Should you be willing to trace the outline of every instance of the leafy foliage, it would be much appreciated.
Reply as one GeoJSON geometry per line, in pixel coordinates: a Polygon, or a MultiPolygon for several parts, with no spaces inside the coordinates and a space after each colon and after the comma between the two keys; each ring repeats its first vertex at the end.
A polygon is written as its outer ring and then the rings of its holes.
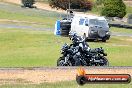
{"type": "Polygon", "coordinates": [[[80,9],[91,10],[93,5],[91,1],[87,0],[49,0],[49,3],[51,7],[59,9],[67,10],[69,7],[69,2],[70,4],[70,8],[73,9],[80,9]]]}
{"type": "Polygon", "coordinates": [[[102,10],[101,14],[107,17],[116,17],[123,18],[126,14],[126,7],[122,0],[104,0],[104,8],[102,10]]]}
{"type": "Polygon", "coordinates": [[[96,5],[99,5],[103,4],[104,0],[96,0],[96,5]]]}

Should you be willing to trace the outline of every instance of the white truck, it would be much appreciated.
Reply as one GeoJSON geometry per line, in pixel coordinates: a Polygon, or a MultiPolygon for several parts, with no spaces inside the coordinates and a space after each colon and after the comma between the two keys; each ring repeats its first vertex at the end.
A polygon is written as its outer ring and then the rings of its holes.
{"type": "Polygon", "coordinates": [[[75,14],[73,18],[71,23],[71,27],[70,32],[75,32],[80,36],[84,36],[88,39],[97,40],[102,40],[104,42],[110,38],[110,34],[109,27],[108,23],[104,17],[100,17],[91,15],[79,14],[75,14]]]}

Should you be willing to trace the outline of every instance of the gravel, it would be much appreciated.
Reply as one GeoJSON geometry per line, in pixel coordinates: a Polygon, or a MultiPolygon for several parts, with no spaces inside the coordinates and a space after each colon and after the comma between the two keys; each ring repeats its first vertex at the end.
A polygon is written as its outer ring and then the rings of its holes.
{"type": "MultiPolygon", "coordinates": [[[[0,68],[0,84],[6,84],[15,83],[13,84],[22,83],[20,82],[28,84],[30,83],[31,84],[37,84],[46,82],[51,83],[63,81],[70,81],[75,80],[77,72],[77,71],[79,67],[37,67],[35,68],[0,68]],[[19,79],[24,80],[22,81],[16,81],[19,79]]],[[[85,70],[87,74],[130,74],[132,77],[132,67],[83,67],[85,70]]]]}

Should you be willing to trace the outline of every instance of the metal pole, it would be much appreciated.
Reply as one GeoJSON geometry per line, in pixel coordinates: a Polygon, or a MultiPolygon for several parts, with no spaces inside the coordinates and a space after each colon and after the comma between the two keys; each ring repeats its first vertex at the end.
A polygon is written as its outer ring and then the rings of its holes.
{"type": "Polygon", "coordinates": [[[69,10],[71,5],[71,0],[69,0],[69,10]]]}
{"type": "MultiPolygon", "coordinates": [[[[71,0],[69,0],[69,12],[71,8],[71,0]]],[[[69,13],[69,17],[70,19],[70,15],[69,13]]]]}

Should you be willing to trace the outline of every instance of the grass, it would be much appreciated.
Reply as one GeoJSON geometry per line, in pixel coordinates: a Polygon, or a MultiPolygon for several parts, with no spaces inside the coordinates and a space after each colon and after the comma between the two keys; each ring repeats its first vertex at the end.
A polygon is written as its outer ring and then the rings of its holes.
{"type": "Polygon", "coordinates": [[[132,7],[128,6],[126,6],[127,15],[130,14],[132,14],[132,7]]]}
{"type": "Polygon", "coordinates": [[[54,12],[55,11],[50,11],[39,9],[34,9],[22,8],[19,6],[10,4],[0,3],[0,19],[5,19],[14,20],[23,21],[30,22],[34,22],[38,24],[43,24],[47,26],[49,28],[54,27],[54,24],[56,20],[60,18],[60,14],[62,16],[65,14],[54,12]]]}
{"type": "Polygon", "coordinates": [[[107,57],[109,61],[111,66],[132,66],[131,61],[132,56],[131,53],[132,52],[131,49],[132,49],[131,45],[132,43],[131,38],[125,37],[111,37],[110,41],[109,41],[106,43],[101,43],[103,44],[99,43],[95,44],[94,43],[90,45],[92,45],[94,44],[94,49],[95,47],[99,47],[102,46],[104,48],[108,55],[107,57]]]}
{"type": "Polygon", "coordinates": [[[25,15],[18,13],[12,13],[0,10],[0,19],[7,19],[14,20],[25,21],[32,22],[41,23],[47,25],[47,27],[53,27],[54,24],[57,18],[53,17],[47,17],[35,16],[25,15]],[[10,14],[10,15],[9,16],[9,14],[10,14]]]}
{"type": "Polygon", "coordinates": [[[69,82],[65,82],[51,83],[45,83],[36,85],[34,84],[35,85],[31,84],[23,85],[25,84],[20,84],[16,85],[18,84],[12,85],[14,84],[4,85],[0,86],[2,88],[97,88],[98,85],[98,88],[132,88],[131,86],[132,86],[131,82],[130,84],[86,84],[83,86],[79,86],[75,81],[71,81],[69,82]]]}
{"type": "Polygon", "coordinates": [[[123,33],[132,34],[132,29],[128,29],[122,28],[111,27],[110,30],[112,32],[116,32],[123,33]]]}
{"type": "MultiPolygon", "coordinates": [[[[7,29],[4,28],[0,29],[0,67],[24,67],[51,66],[56,66],[56,62],[58,58],[59,56],[60,58],[60,49],[62,45],[66,42],[66,43],[70,43],[70,41],[68,38],[56,36],[53,35],[53,32],[49,31],[38,31],[26,29],[25,30],[21,29],[7,29]]],[[[110,63],[111,66],[132,66],[132,54],[131,56],[132,50],[132,42],[131,37],[114,37],[112,36],[110,40],[106,43],[96,42],[90,42],[90,47],[94,48],[99,47],[103,47],[106,51],[108,54],[108,59],[110,63]]],[[[32,22],[41,23],[47,25],[43,27],[48,27],[50,28],[54,26],[55,20],[58,18],[55,16],[47,16],[49,15],[44,12],[46,11],[40,11],[32,9],[23,9],[19,7],[18,8],[15,6],[9,5],[3,8],[7,8],[6,9],[0,8],[0,19],[5,19],[16,20],[32,22]],[[11,9],[8,6],[12,7],[14,10],[11,9]],[[32,14],[32,15],[30,14],[31,12],[32,14]]],[[[112,32],[119,32],[128,33],[132,33],[131,30],[124,30],[117,28],[111,28],[112,32]]],[[[37,27],[40,25],[34,25],[37,27]]],[[[50,12],[53,13],[55,12],[50,12]]]]}
{"type": "MultiPolygon", "coordinates": [[[[0,32],[0,48],[1,46],[0,55],[0,67],[22,67],[39,66],[54,66],[56,65],[56,61],[59,55],[59,51],[61,44],[62,46],[63,40],[66,38],[55,37],[52,32],[42,31],[25,30],[13,29],[1,29],[0,32]]],[[[68,41],[67,37],[66,40],[68,41]]]]}
{"type": "MultiPolygon", "coordinates": [[[[20,29],[0,29],[0,67],[32,67],[45,66],[49,66],[51,67],[56,66],[56,62],[57,60],[60,56],[60,51],[61,47],[64,43],[68,43],[72,42],[68,38],[56,36],[55,37],[51,31],[37,31],[26,29],[28,30],[20,29]]],[[[106,43],[98,42],[91,42],[89,43],[90,47],[94,48],[99,47],[103,47],[108,54],[108,59],[110,63],[111,66],[132,66],[132,54],[131,56],[132,50],[132,41],[130,37],[114,37],[112,36],[110,40],[106,43]]]]}

